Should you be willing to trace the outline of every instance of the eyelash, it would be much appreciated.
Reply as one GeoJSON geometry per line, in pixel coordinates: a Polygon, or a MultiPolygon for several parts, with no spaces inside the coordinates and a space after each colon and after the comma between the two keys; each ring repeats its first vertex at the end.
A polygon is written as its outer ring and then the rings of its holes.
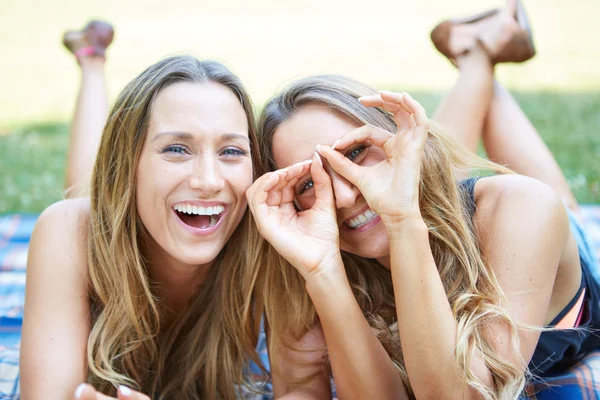
{"type": "MultiPolygon", "coordinates": [[[[162,151],[163,154],[168,153],[177,153],[177,155],[188,154],[190,153],[187,147],[181,144],[174,143],[165,147],[162,151]]],[[[222,150],[221,154],[229,158],[237,158],[246,156],[249,152],[233,147],[229,147],[222,150]],[[224,154],[230,151],[234,152],[234,154],[224,154]]]]}
{"type": "Polygon", "coordinates": [[[300,185],[298,189],[296,194],[298,195],[302,195],[305,192],[310,189],[308,186],[308,185],[313,183],[312,179],[310,178],[309,178],[300,185]]]}
{"type": "Polygon", "coordinates": [[[177,143],[173,143],[165,147],[162,151],[163,155],[165,153],[173,152],[171,153],[176,153],[180,155],[185,153],[187,151],[187,147],[183,145],[177,143]]]}
{"type": "MultiPolygon", "coordinates": [[[[345,154],[346,157],[352,161],[361,155],[369,146],[364,145],[360,145],[352,149],[345,154]],[[359,152],[352,158],[351,159],[350,154],[354,152],[357,151],[359,152]]],[[[309,178],[300,185],[297,191],[296,195],[301,195],[312,187],[313,186],[309,187],[310,184],[313,184],[312,179],[309,178]]]]}
{"type": "Polygon", "coordinates": [[[223,154],[227,151],[232,151],[236,154],[233,154],[229,155],[229,156],[237,158],[246,156],[248,153],[249,152],[237,148],[230,147],[225,149],[220,153],[223,154]]]}
{"type": "Polygon", "coordinates": [[[364,153],[370,146],[370,144],[362,144],[348,151],[345,155],[346,157],[352,161],[353,161],[364,153]],[[357,151],[359,152],[353,157],[355,158],[350,158],[350,154],[354,152],[357,151]]]}

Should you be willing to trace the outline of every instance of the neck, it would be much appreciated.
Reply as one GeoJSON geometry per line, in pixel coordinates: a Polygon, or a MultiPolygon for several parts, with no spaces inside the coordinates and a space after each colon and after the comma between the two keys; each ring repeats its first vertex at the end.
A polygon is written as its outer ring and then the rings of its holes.
{"type": "Polygon", "coordinates": [[[190,299],[195,291],[204,281],[213,263],[202,265],[191,265],[180,262],[164,252],[157,244],[147,247],[160,250],[148,251],[148,273],[157,289],[158,294],[166,308],[173,313],[178,314],[188,305],[190,299]]]}
{"type": "Polygon", "coordinates": [[[391,266],[390,254],[389,253],[383,257],[377,258],[377,261],[387,269],[390,270],[391,266]]]}

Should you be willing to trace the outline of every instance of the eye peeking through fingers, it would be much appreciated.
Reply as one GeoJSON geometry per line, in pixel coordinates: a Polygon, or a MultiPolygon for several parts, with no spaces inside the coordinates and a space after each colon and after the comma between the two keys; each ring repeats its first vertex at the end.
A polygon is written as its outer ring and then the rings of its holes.
{"type": "Polygon", "coordinates": [[[359,164],[365,158],[368,153],[368,149],[371,145],[370,143],[364,142],[352,148],[344,153],[345,157],[357,164],[359,164]]]}
{"type": "Polygon", "coordinates": [[[302,195],[309,191],[313,188],[314,184],[314,183],[311,176],[307,174],[307,176],[302,178],[298,183],[296,186],[296,195],[302,195]]]}

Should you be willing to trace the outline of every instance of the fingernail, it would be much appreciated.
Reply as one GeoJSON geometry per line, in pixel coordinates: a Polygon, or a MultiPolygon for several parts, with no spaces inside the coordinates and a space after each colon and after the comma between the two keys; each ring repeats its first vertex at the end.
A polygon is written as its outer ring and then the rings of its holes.
{"type": "Polygon", "coordinates": [[[132,394],[132,390],[126,386],[122,385],[120,385],[118,389],[119,389],[120,393],[125,396],[129,396],[132,394]]]}
{"type": "Polygon", "coordinates": [[[339,139],[335,141],[332,146],[332,150],[335,150],[336,146],[340,141],[340,139],[339,139]]]}
{"type": "Polygon", "coordinates": [[[307,165],[312,163],[314,161],[311,159],[307,160],[306,160],[302,162],[297,163],[297,165],[307,165]]]}
{"type": "Polygon", "coordinates": [[[75,395],[75,396],[78,400],[79,399],[86,386],[86,384],[82,383],[76,388],[75,395]]]}
{"type": "Polygon", "coordinates": [[[321,166],[322,167],[323,167],[323,163],[320,156],[317,152],[314,152],[314,155],[318,161],[321,166]]]}
{"type": "Polygon", "coordinates": [[[322,154],[321,147],[323,147],[319,144],[317,144],[316,147],[318,153],[321,154],[322,154]]]}

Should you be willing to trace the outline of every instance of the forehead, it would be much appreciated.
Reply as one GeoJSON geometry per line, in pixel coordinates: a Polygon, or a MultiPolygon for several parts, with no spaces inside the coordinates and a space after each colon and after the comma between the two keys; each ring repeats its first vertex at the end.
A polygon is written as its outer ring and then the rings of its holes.
{"type": "Polygon", "coordinates": [[[331,145],[338,139],[348,132],[357,128],[362,125],[342,113],[323,104],[315,103],[303,106],[294,113],[291,118],[281,124],[274,134],[272,147],[275,161],[278,168],[283,168],[292,164],[312,158],[318,144],[331,145]]]}
{"type": "Polygon", "coordinates": [[[247,135],[248,128],[246,114],[240,102],[236,96],[229,88],[217,83],[180,82],[168,86],[159,93],[153,103],[150,118],[150,131],[160,132],[165,131],[201,132],[206,134],[239,133],[247,135]]]}

